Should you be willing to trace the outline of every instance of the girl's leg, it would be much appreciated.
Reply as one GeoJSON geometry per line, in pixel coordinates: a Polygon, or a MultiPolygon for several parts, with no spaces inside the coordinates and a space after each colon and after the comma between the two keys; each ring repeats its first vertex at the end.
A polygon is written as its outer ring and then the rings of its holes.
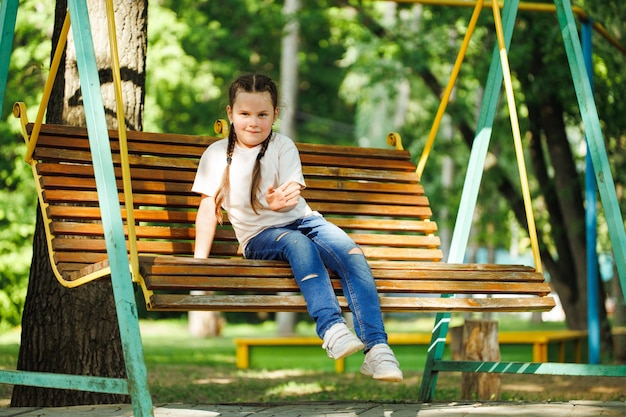
{"type": "Polygon", "coordinates": [[[299,287],[305,299],[308,312],[315,322],[317,334],[322,338],[326,332],[332,325],[345,322],[326,268],[315,245],[310,240],[297,230],[299,221],[285,227],[270,228],[263,231],[247,243],[245,257],[252,259],[281,260],[289,262],[299,287]]]}
{"type": "Polygon", "coordinates": [[[340,277],[342,286],[350,308],[354,315],[355,321],[355,330],[360,339],[366,344],[365,352],[378,344],[387,344],[387,335],[384,328],[378,295],[374,280],[368,263],[361,249],[342,229],[327,221],[321,216],[309,216],[304,219],[299,228],[305,235],[315,243],[325,265],[340,277]]]}

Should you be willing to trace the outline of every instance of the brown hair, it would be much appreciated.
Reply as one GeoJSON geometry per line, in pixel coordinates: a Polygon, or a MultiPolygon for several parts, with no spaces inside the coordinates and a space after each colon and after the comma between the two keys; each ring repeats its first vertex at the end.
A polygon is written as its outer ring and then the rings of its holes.
{"type": "MultiPolygon", "coordinates": [[[[273,80],[266,76],[258,74],[247,74],[238,77],[230,86],[229,91],[229,103],[232,108],[236,99],[237,94],[241,92],[254,93],[258,93],[269,92],[275,110],[278,106],[278,94],[277,87],[273,80]]],[[[229,131],[227,150],[226,155],[227,165],[223,174],[221,183],[215,195],[216,215],[219,222],[222,223],[223,217],[221,206],[230,187],[230,167],[237,138],[234,128],[231,123],[229,131]]],[[[250,190],[250,203],[255,213],[261,206],[257,194],[261,178],[260,162],[266,151],[273,133],[274,132],[270,132],[269,136],[265,139],[258,154],[253,168],[251,185],[250,190]]]]}

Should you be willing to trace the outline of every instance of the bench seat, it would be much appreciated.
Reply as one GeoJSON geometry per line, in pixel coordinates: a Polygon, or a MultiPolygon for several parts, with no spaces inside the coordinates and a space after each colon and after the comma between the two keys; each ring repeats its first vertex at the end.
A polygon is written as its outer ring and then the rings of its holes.
{"type": "MultiPolygon", "coordinates": [[[[510,265],[445,264],[441,263],[389,261],[370,261],[384,312],[421,311],[425,312],[442,311],[543,311],[553,305],[552,297],[546,297],[551,290],[542,276],[529,267],[510,265]],[[439,298],[440,293],[451,294],[489,294],[491,298],[439,298]]],[[[141,272],[147,287],[154,293],[149,301],[153,309],[182,311],[200,309],[227,311],[306,311],[304,300],[299,294],[289,266],[282,262],[261,261],[241,259],[210,259],[206,260],[178,257],[155,256],[151,257],[140,257],[141,272]],[[209,294],[164,294],[160,292],[177,290],[216,292],[209,294]]],[[[332,282],[338,293],[342,290],[338,278],[333,278],[332,282]]],[[[340,296],[339,301],[343,309],[348,311],[346,299],[340,296]]]]}

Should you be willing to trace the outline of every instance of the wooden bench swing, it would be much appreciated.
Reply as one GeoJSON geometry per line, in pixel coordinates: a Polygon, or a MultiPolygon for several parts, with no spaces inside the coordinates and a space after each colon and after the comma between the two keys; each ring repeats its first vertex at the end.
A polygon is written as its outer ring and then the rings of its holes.
{"type": "MultiPolygon", "coordinates": [[[[394,312],[411,311],[546,311],[554,306],[549,286],[534,268],[518,265],[452,264],[440,262],[442,256],[436,223],[430,220],[431,210],[407,151],[298,143],[307,185],[303,195],[313,208],[347,231],[363,249],[371,264],[384,311],[394,312]],[[439,298],[443,294],[491,294],[489,298],[439,298]]],[[[142,289],[148,310],[169,311],[209,310],[224,311],[307,311],[287,263],[244,259],[238,252],[239,247],[231,226],[226,222],[219,227],[210,259],[193,259],[195,211],[201,197],[190,191],[199,158],[214,137],[138,132],[128,132],[128,157],[132,182],[137,255],[138,272],[132,278],[142,289]],[[205,291],[211,294],[190,294],[189,291],[205,291]]],[[[32,158],[49,245],[52,266],[58,281],[69,288],[110,274],[87,133],[85,128],[42,124],[32,158]]],[[[109,131],[114,163],[118,166],[120,159],[117,132],[109,131]]],[[[122,185],[121,167],[116,166],[117,184],[122,185]]],[[[25,123],[25,138],[29,139],[32,125],[25,123]]],[[[120,205],[125,206],[124,193],[119,193],[120,205]]],[[[340,304],[347,310],[345,299],[340,295],[340,304]]],[[[340,291],[339,279],[333,279],[334,286],[340,291]]],[[[123,207],[122,215],[126,220],[127,210],[123,207]]]]}
{"type": "MultiPolygon", "coordinates": [[[[28,122],[24,105],[17,103],[13,111],[20,119],[28,149],[26,159],[32,165],[48,240],[50,260],[59,283],[71,288],[108,276],[121,290],[115,293],[128,377],[122,384],[105,378],[60,385],[67,388],[131,394],[135,415],[153,415],[147,381],[131,281],[141,288],[148,310],[171,311],[209,310],[224,311],[305,311],[305,305],[286,263],[242,259],[233,231],[227,222],[219,228],[210,259],[193,259],[194,223],[199,197],[190,191],[200,155],[216,137],[162,133],[126,132],[122,117],[119,131],[106,130],[95,63],[77,53],[80,78],[89,77],[92,87],[82,84],[85,107],[93,118],[90,129],[42,124],[44,103],[34,124],[28,122]]],[[[428,200],[409,152],[403,150],[397,135],[389,134],[394,149],[379,149],[298,143],[307,185],[303,194],[312,207],[343,228],[360,244],[370,261],[384,312],[438,312],[418,400],[432,402],[438,372],[445,371],[626,375],[624,367],[599,367],[594,371],[588,366],[524,363],[492,363],[442,360],[441,356],[450,312],[513,312],[548,311],[556,304],[539,268],[517,265],[466,264],[441,262],[443,256],[428,200]]],[[[90,31],[86,10],[70,2],[72,21],[83,31],[90,31]]],[[[121,93],[118,61],[113,60],[113,73],[119,102],[121,93]]],[[[342,307],[347,307],[337,281],[333,281],[342,307]]],[[[114,32],[110,35],[113,57],[117,54],[114,32]]],[[[28,373],[20,382],[37,385],[28,373]]],[[[217,122],[217,133],[223,134],[223,123],[217,122]]],[[[4,377],[0,372],[0,382],[17,380],[4,377]]]]}

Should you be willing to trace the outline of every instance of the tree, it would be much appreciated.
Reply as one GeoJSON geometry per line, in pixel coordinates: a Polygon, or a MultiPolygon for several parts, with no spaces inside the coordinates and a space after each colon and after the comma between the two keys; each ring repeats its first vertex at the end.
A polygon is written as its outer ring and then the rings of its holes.
{"type": "MultiPolygon", "coordinates": [[[[59,285],[51,271],[42,221],[38,210],[28,291],[22,322],[22,341],[18,361],[18,369],[34,371],[121,377],[126,375],[111,285],[106,279],[73,289],[67,289],[59,285]]],[[[122,71],[125,118],[130,129],[141,129],[144,97],[147,11],[147,1],[120,1],[115,1],[116,23],[120,48],[119,52],[122,71]]],[[[73,47],[70,40],[48,107],[47,122],[80,125],[85,124],[73,47]]],[[[11,406],[58,406],[83,404],[116,403],[128,401],[127,396],[15,386],[11,406]]],[[[115,109],[105,18],[104,2],[92,0],[88,3],[101,82],[109,127],[116,128],[115,109]]],[[[58,0],[56,6],[53,46],[56,44],[67,6],[66,1],[58,0]]]]}
{"type": "MultiPolygon", "coordinates": [[[[281,47],[280,81],[282,98],[280,116],[280,133],[290,137],[295,137],[296,133],[295,125],[297,109],[298,78],[298,66],[299,38],[300,32],[299,23],[297,19],[297,13],[301,7],[300,0],[286,0],[283,7],[283,14],[286,23],[282,40],[281,47]]],[[[277,331],[279,335],[287,335],[295,333],[295,328],[297,316],[294,312],[277,312],[275,316],[277,327],[277,331]]]]}

